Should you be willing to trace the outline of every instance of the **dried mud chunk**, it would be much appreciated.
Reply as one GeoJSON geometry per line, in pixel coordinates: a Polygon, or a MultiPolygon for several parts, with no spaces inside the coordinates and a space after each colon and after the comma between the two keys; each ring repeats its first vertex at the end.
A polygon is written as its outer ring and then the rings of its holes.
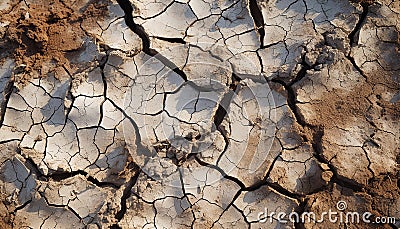
{"type": "Polygon", "coordinates": [[[98,213],[105,202],[107,195],[106,190],[99,188],[94,185],[87,182],[85,178],[81,176],[76,176],[64,180],[60,183],[56,182],[49,182],[45,184],[40,187],[39,191],[42,192],[46,199],[46,201],[49,205],[62,206],[69,206],[79,217],[83,219],[88,218],[94,218],[98,217],[98,213]]]}
{"type": "Polygon", "coordinates": [[[242,192],[239,197],[235,200],[234,204],[237,208],[241,210],[246,218],[246,221],[250,223],[251,228],[281,228],[294,227],[293,223],[288,222],[286,223],[280,222],[274,217],[269,217],[269,214],[272,212],[276,213],[283,212],[288,216],[289,214],[297,209],[298,205],[297,201],[293,199],[281,195],[277,193],[272,189],[267,186],[262,186],[254,191],[242,192]]]}
{"type": "Polygon", "coordinates": [[[30,174],[30,170],[24,164],[24,160],[21,156],[17,155],[11,160],[6,161],[2,167],[2,175],[1,177],[2,185],[5,189],[4,191],[8,194],[7,198],[8,202],[16,207],[20,206],[28,202],[32,199],[32,195],[37,185],[35,180],[36,176],[30,174]]]}
{"type": "Polygon", "coordinates": [[[45,228],[53,228],[59,225],[63,225],[63,228],[85,228],[85,226],[77,216],[73,213],[62,207],[58,207],[48,206],[44,198],[32,201],[29,205],[17,212],[14,222],[16,222],[19,227],[24,228],[32,227],[33,228],[40,228],[41,226],[45,228]]]}
{"type": "MultiPolygon", "coordinates": [[[[272,78],[278,78],[286,83],[294,79],[299,72],[301,68],[298,64],[303,62],[305,54],[325,43],[324,34],[331,33],[344,34],[343,40],[347,40],[348,35],[353,30],[361,12],[361,7],[357,8],[347,1],[325,1],[327,2],[313,1],[304,2],[296,1],[270,1],[266,2],[258,1],[257,3],[263,15],[264,27],[266,33],[264,39],[266,47],[257,51],[262,58],[263,70],[267,77],[272,78]]],[[[348,45],[343,44],[342,51],[349,52],[348,45]]]]}
{"type": "Polygon", "coordinates": [[[123,219],[117,224],[123,228],[139,228],[148,229],[153,228],[155,227],[154,220],[155,214],[155,210],[153,205],[145,202],[133,196],[127,199],[127,211],[123,218],[123,219]]]}
{"type": "MultiPolygon", "coordinates": [[[[381,116],[375,108],[380,107],[391,111],[391,105],[382,101],[375,102],[377,97],[381,98],[380,94],[383,93],[378,85],[372,82],[379,80],[375,78],[371,81],[369,76],[363,76],[369,72],[361,72],[341,53],[334,49],[327,52],[334,54],[333,59],[325,63],[326,67],[321,70],[309,70],[300,81],[293,85],[298,102],[296,106],[304,121],[312,125],[324,126],[324,133],[322,137],[322,154],[324,158],[337,168],[338,175],[350,181],[365,185],[369,179],[381,173],[388,172],[392,173],[396,171],[396,148],[393,144],[399,141],[389,134],[382,138],[381,128],[376,125],[382,121],[381,116]],[[373,106],[378,102],[381,106],[373,106]],[[377,120],[375,125],[371,120],[377,120]],[[385,167],[379,165],[383,163],[385,167]]],[[[391,128],[392,124],[388,119],[382,127],[393,134],[398,132],[391,128]]],[[[394,86],[393,82],[385,77],[380,77],[384,82],[394,86]]]]}
{"type": "Polygon", "coordinates": [[[276,182],[278,184],[282,187],[291,192],[305,194],[309,193],[313,191],[321,188],[325,183],[322,179],[322,171],[319,166],[317,161],[313,157],[313,151],[310,145],[305,145],[293,150],[284,150],[279,157],[279,158],[275,163],[270,173],[269,177],[272,182],[276,182]]]}

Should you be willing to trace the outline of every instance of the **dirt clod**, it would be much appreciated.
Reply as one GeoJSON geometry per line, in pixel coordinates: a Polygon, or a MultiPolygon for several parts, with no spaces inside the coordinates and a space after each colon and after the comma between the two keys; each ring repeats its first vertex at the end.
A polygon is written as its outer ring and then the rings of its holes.
{"type": "Polygon", "coordinates": [[[99,8],[99,4],[90,3],[86,6],[79,10],[74,10],[72,3],[57,0],[49,2],[39,0],[27,5],[23,1],[16,4],[11,12],[7,14],[2,13],[0,20],[10,22],[5,36],[8,43],[2,44],[11,50],[18,65],[24,64],[26,74],[19,74],[13,79],[17,82],[25,83],[33,76],[28,72],[38,72],[39,77],[46,77],[46,72],[41,71],[44,64],[53,62],[54,68],[61,67],[67,69],[71,69],[71,64],[67,55],[70,52],[79,50],[82,46],[86,35],[80,25],[83,20],[91,20],[93,23],[102,17],[107,15],[107,8],[103,7],[99,8]]]}

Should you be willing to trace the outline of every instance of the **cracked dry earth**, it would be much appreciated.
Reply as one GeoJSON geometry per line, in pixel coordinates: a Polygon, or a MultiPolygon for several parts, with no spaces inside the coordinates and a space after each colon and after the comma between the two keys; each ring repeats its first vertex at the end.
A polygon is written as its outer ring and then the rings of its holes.
{"type": "Polygon", "coordinates": [[[0,228],[398,228],[400,217],[400,2],[396,0],[365,1],[331,0],[103,0],[96,1],[85,0],[0,0],[0,228]],[[260,212],[269,211],[291,213],[313,212],[317,214],[336,208],[337,201],[347,202],[346,211],[371,212],[373,217],[390,216],[396,218],[397,222],[384,224],[316,222],[314,218],[304,222],[281,222],[275,217],[263,223],[258,216],[260,212]]]}

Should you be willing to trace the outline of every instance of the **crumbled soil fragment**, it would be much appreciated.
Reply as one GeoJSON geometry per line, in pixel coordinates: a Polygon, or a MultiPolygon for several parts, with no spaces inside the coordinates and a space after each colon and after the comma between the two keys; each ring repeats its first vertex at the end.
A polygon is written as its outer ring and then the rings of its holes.
{"type": "Polygon", "coordinates": [[[92,20],[94,16],[98,21],[103,17],[108,15],[107,8],[102,4],[100,8],[96,8],[101,4],[88,2],[88,5],[79,10],[74,10],[74,6],[70,3],[57,0],[49,2],[40,0],[31,2],[28,6],[24,2],[20,2],[15,5],[10,13],[4,14],[0,17],[2,21],[7,21],[9,24],[5,37],[9,42],[3,45],[10,45],[13,49],[14,57],[16,61],[17,65],[23,65],[25,74],[17,75],[15,81],[18,82],[27,82],[32,76],[28,72],[38,71],[39,77],[45,77],[46,73],[41,72],[43,65],[54,62],[55,67],[62,67],[68,69],[72,68],[69,58],[65,55],[66,53],[79,50],[83,46],[86,35],[80,25],[83,20],[92,20]]]}
{"type": "Polygon", "coordinates": [[[1,196],[0,209],[0,228],[9,229],[13,228],[12,223],[10,212],[10,209],[8,209],[7,204],[5,201],[5,197],[3,196],[1,196]]]}

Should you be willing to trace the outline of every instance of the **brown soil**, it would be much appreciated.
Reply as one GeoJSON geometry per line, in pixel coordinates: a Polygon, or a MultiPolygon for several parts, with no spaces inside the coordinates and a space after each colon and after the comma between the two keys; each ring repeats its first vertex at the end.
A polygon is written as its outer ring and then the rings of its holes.
{"type": "MultiPolygon", "coordinates": [[[[19,71],[28,72],[37,72],[40,77],[46,76],[41,71],[43,64],[47,62],[51,63],[55,68],[62,67],[68,70],[71,68],[70,64],[65,54],[80,49],[86,36],[80,25],[83,20],[92,20],[96,19],[107,14],[107,9],[96,3],[91,2],[88,6],[79,10],[73,9],[73,6],[69,5],[68,1],[64,2],[57,0],[49,2],[43,0],[39,0],[28,6],[23,1],[17,4],[13,7],[11,12],[5,13],[0,11],[0,21],[6,21],[10,22],[6,35],[6,43],[1,45],[14,55],[17,66],[21,66],[19,71]]],[[[14,80],[18,83],[24,83],[32,77],[32,74],[19,74],[14,80]]]]}
{"type": "Polygon", "coordinates": [[[383,215],[387,214],[387,209],[391,206],[395,206],[396,202],[400,199],[400,173],[397,174],[388,174],[385,176],[373,179],[369,184],[367,188],[368,188],[368,193],[377,198],[373,198],[373,209],[377,211],[376,215],[383,215]]]}
{"type": "MultiPolygon", "coordinates": [[[[320,214],[328,209],[332,209],[333,211],[337,211],[336,203],[339,201],[344,201],[347,203],[347,207],[344,213],[352,211],[362,213],[369,211],[373,214],[370,220],[375,220],[375,217],[385,217],[394,214],[393,210],[396,211],[396,202],[400,197],[400,189],[396,185],[397,180],[396,175],[389,174],[386,177],[374,179],[363,192],[355,192],[351,189],[345,188],[335,184],[331,186],[328,190],[314,194],[307,201],[305,208],[305,210],[320,214]]],[[[387,224],[367,224],[361,221],[359,223],[347,224],[345,228],[389,228],[387,229],[394,228],[387,224]]],[[[321,224],[308,223],[306,228],[339,228],[336,223],[324,222],[321,224]]]]}
{"type": "Polygon", "coordinates": [[[10,213],[10,209],[7,208],[7,204],[4,202],[6,202],[4,198],[6,197],[2,194],[0,196],[0,228],[5,229],[13,228],[12,225],[10,213]]]}
{"type": "Polygon", "coordinates": [[[314,120],[310,120],[313,125],[322,125],[326,127],[343,126],[354,123],[347,123],[353,121],[357,118],[363,117],[365,113],[366,114],[369,107],[369,103],[366,99],[371,91],[371,87],[367,84],[366,84],[353,88],[355,89],[349,92],[347,91],[338,90],[330,92],[326,92],[318,105],[315,106],[315,110],[316,116],[314,120]]]}

